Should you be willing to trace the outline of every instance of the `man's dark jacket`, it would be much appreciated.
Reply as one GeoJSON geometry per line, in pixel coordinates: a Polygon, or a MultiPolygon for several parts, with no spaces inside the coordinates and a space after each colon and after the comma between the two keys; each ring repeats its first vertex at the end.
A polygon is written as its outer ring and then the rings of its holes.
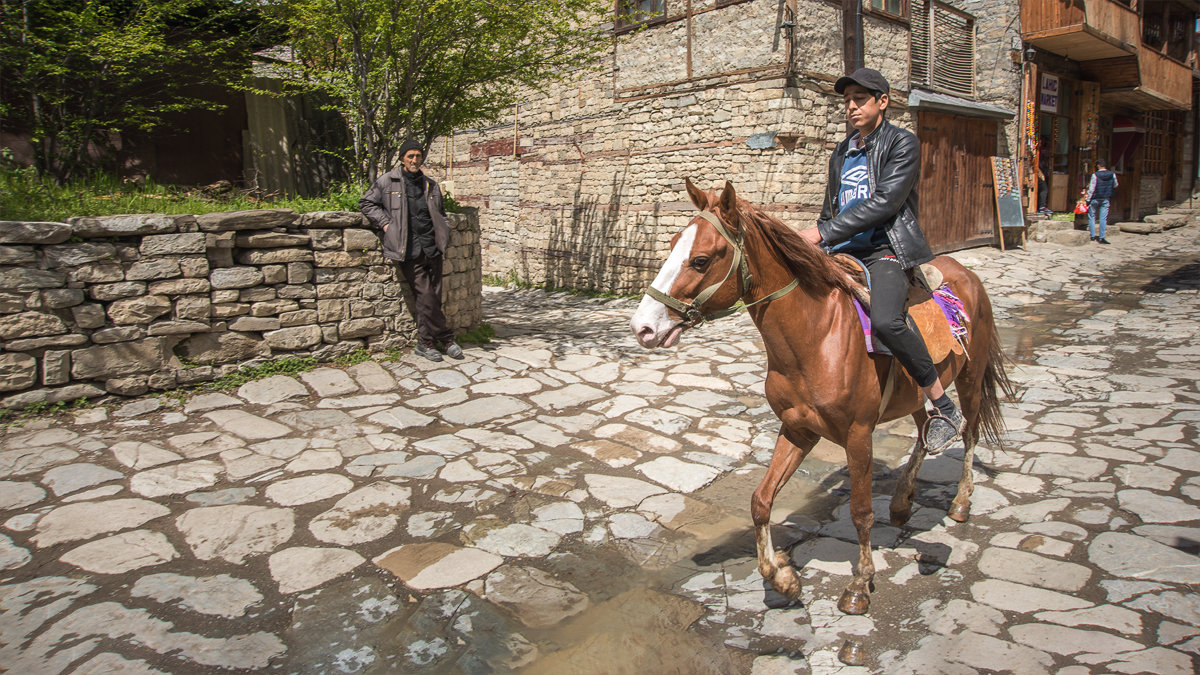
{"type": "MultiPolygon", "coordinates": [[[[416,255],[417,251],[407,252],[409,222],[407,200],[401,168],[397,168],[377,179],[359,203],[360,210],[374,226],[382,230],[385,224],[389,225],[382,237],[384,257],[402,262],[410,253],[416,255]]],[[[439,252],[444,256],[450,235],[449,222],[445,212],[441,190],[437,182],[422,174],[425,184],[425,194],[433,226],[435,244],[439,252]]]]}
{"type": "Polygon", "coordinates": [[[844,155],[856,133],[842,141],[834,151],[830,160],[826,194],[817,226],[825,245],[832,246],[847,240],[857,233],[880,227],[884,228],[893,251],[905,270],[926,262],[934,257],[917,221],[918,201],[917,188],[920,170],[920,144],[915,135],[893,125],[885,119],[878,128],[865,138],[870,196],[850,209],[836,214],[844,155]]]}

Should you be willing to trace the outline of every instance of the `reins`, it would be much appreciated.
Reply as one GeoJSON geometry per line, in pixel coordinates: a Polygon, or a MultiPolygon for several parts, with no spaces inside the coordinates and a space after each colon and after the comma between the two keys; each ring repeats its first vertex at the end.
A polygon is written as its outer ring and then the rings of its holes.
{"type": "Polygon", "coordinates": [[[721,236],[734,247],[734,258],[724,278],[701,291],[688,305],[656,289],[652,285],[647,288],[646,294],[680,314],[684,319],[682,325],[687,328],[693,328],[707,321],[711,321],[731,315],[755,305],[777,299],[792,291],[799,285],[795,278],[784,287],[758,300],[705,315],[700,309],[731,277],[735,268],[740,270],[740,288],[739,297],[744,296],[749,290],[752,279],[744,249],[744,235],[734,238],[715,215],[708,211],[701,210],[698,215],[711,223],[721,236]]]}

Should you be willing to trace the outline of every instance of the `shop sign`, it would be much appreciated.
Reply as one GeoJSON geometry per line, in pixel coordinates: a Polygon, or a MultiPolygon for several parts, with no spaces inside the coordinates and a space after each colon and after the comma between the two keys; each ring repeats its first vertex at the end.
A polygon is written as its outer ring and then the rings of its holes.
{"type": "Polygon", "coordinates": [[[1057,113],[1058,109],[1060,80],[1058,76],[1053,75],[1043,74],[1041,79],[1040,100],[1040,110],[1046,112],[1057,113]]]}

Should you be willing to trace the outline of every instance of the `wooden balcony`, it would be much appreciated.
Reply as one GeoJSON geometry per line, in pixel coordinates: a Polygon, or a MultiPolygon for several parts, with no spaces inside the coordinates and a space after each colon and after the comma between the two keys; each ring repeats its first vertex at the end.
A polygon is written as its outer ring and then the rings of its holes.
{"type": "Polygon", "coordinates": [[[1140,24],[1137,12],[1114,0],[1021,0],[1022,39],[1039,48],[1079,62],[1113,58],[1134,54],[1140,41],[1140,24]]]}
{"type": "Polygon", "coordinates": [[[1102,100],[1144,111],[1161,110],[1190,110],[1193,73],[1192,68],[1165,56],[1149,47],[1142,46],[1136,56],[1132,56],[1081,63],[1083,77],[1102,83],[1100,94],[1102,100]]]}

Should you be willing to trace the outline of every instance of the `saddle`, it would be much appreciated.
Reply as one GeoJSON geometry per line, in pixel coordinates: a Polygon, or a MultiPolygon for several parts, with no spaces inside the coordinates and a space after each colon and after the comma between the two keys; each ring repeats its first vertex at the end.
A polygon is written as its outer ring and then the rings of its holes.
{"type": "MultiPolygon", "coordinates": [[[[922,336],[933,362],[940,363],[952,353],[958,355],[965,355],[965,349],[960,337],[966,333],[962,326],[952,327],[949,312],[945,306],[945,298],[941,303],[935,296],[934,291],[958,301],[945,285],[941,271],[931,264],[923,264],[909,272],[910,286],[905,306],[907,323],[922,336]]],[[[840,253],[834,255],[835,262],[850,276],[852,293],[862,308],[860,318],[869,318],[870,298],[865,265],[852,256],[840,253]]],[[[876,341],[872,349],[868,343],[869,351],[884,354],[891,354],[884,346],[876,341]]],[[[959,302],[958,312],[960,321],[966,319],[959,302]]]]}

